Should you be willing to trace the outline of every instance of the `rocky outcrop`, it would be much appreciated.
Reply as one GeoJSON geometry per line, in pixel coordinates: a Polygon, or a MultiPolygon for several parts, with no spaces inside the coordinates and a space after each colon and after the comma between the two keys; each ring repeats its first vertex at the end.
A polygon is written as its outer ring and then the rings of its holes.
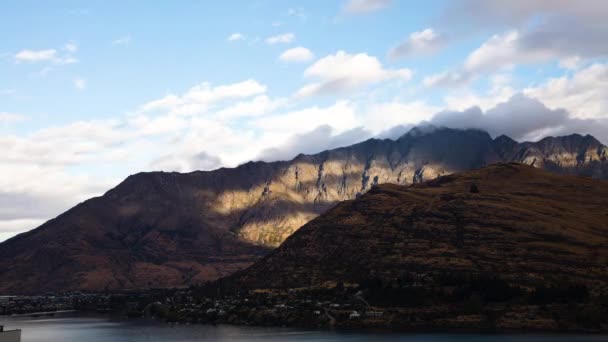
{"type": "Polygon", "coordinates": [[[476,168],[501,161],[517,161],[559,173],[608,178],[607,149],[591,136],[574,135],[556,138],[548,138],[536,143],[518,143],[506,137],[492,138],[485,132],[474,130],[456,130],[444,128],[415,128],[397,140],[372,139],[350,146],[322,152],[314,155],[300,155],[290,161],[246,163],[236,168],[223,168],[212,171],[198,171],[186,174],[158,172],[142,173],[131,176],[103,196],[86,201],[32,231],[19,235],[0,244],[0,264],[9,266],[0,268],[0,293],[7,293],[74,290],[107,290],[154,287],[177,287],[215,279],[246,267],[281,243],[300,227],[341,201],[354,199],[369,191],[374,185],[388,183],[404,185],[420,183],[439,176],[476,168]]]}

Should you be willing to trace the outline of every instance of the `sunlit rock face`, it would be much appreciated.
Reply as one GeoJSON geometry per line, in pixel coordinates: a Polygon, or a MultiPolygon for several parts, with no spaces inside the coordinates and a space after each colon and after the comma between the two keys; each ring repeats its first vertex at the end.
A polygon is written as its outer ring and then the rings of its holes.
{"type": "Polygon", "coordinates": [[[314,155],[300,155],[289,161],[271,162],[250,162],[233,169],[224,168],[207,172],[198,171],[186,174],[155,172],[133,175],[103,196],[86,201],[38,228],[0,244],[0,265],[9,265],[0,269],[0,293],[14,293],[71,290],[108,290],[137,288],[185,286],[215,279],[230,274],[247,266],[280,244],[300,227],[341,201],[357,198],[371,189],[375,184],[390,183],[406,185],[425,181],[443,175],[476,168],[501,161],[517,161],[556,172],[608,179],[607,149],[591,136],[574,135],[557,138],[547,138],[537,143],[518,143],[505,136],[493,139],[486,133],[479,130],[427,129],[414,129],[397,140],[370,140],[350,146],[322,152],[314,155]]]}
{"type": "MultiPolygon", "coordinates": [[[[289,162],[279,164],[275,174],[263,182],[263,186],[254,190],[253,202],[239,202],[247,207],[245,215],[240,217],[240,221],[234,223],[232,230],[238,233],[245,240],[264,245],[277,246],[302,225],[340,201],[353,199],[368,191],[372,186],[383,183],[410,184],[419,182],[457,171],[480,167],[489,161],[494,162],[499,160],[491,145],[492,140],[487,133],[478,131],[440,130],[425,134],[420,133],[415,130],[395,141],[389,140],[370,140],[351,146],[323,152],[312,156],[301,155],[289,162]]],[[[222,195],[222,199],[233,201],[237,198],[247,197],[245,193],[222,195]]],[[[224,202],[221,207],[235,207],[224,202]]]]}

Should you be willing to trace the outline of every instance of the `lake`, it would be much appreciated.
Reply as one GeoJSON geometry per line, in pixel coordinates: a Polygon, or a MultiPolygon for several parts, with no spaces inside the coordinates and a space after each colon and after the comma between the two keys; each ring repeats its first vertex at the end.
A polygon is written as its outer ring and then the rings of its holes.
{"type": "Polygon", "coordinates": [[[221,325],[216,326],[204,325],[170,325],[156,320],[128,320],[107,316],[63,314],[53,317],[36,318],[28,317],[8,317],[0,316],[0,325],[5,325],[7,329],[22,328],[22,342],[35,342],[50,341],[57,342],[70,341],[103,342],[132,342],[177,341],[181,342],[200,341],[369,341],[509,341],[607,341],[608,336],[604,335],[480,335],[458,334],[401,334],[323,331],[287,328],[273,328],[221,325]]]}

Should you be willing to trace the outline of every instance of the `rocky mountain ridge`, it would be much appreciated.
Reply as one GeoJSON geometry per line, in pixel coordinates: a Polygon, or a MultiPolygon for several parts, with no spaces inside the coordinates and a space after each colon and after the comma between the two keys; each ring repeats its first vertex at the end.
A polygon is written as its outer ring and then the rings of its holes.
{"type": "Polygon", "coordinates": [[[269,163],[252,161],[235,168],[223,168],[212,171],[198,171],[186,174],[159,172],[140,173],[129,177],[119,185],[102,196],[88,200],[29,232],[19,235],[0,244],[0,264],[9,266],[0,269],[0,293],[82,290],[92,291],[139,288],[184,286],[219,278],[246,267],[281,243],[300,227],[341,201],[357,198],[378,184],[389,183],[405,185],[419,183],[439,176],[505,161],[521,162],[558,173],[608,179],[608,149],[591,136],[576,135],[544,139],[538,142],[518,143],[504,136],[493,139],[483,131],[428,128],[415,128],[396,140],[371,139],[354,145],[310,155],[299,155],[292,160],[269,163]]]}

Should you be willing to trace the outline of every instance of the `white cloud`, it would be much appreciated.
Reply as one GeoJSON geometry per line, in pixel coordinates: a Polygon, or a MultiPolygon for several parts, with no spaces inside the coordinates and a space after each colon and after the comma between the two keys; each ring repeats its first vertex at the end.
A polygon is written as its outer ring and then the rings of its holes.
{"type": "Polygon", "coordinates": [[[87,83],[85,79],[81,78],[77,78],[73,80],[73,83],[76,89],[80,91],[85,90],[87,86],[87,83]]]}
{"type": "Polygon", "coordinates": [[[289,49],[283,52],[279,57],[280,61],[291,62],[305,62],[314,59],[314,55],[309,49],[302,47],[297,47],[295,48],[289,49]]]}
{"type": "Polygon", "coordinates": [[[246,117],[252,117],[259,116],[270,113],[286,105],[286,100],[282,99],[278,99],[274,100],[265,95],[260,95],[248,101],[243,101],[235,103],[228,107],[221,109],[214,113],[214,116],[223,119],[230,119],[246,117]]]}
{"type": "Polygon", "coordinates": [[[77,58],[69,56],[66,57],[60,58],[59,58],[54,61],[56,64],[63,65],[78,63],[79,61],[77,58]]]}
{"type": "Polygon", "coordinates": [[[14,57],[17,62],[34,62],[49,61],[53,61],[56,57],[57,52],[55,49],[37,50],[30,50],[26,49],[18,52],[14,57]]]}
{"type": "Polygon", "coordinates": [[[231,42],[235,41],[244,40],[245,38],[245,36],[243,34],[239,33],[232,33],[229,37],[228,35],[227,41],[231,42]]]}
{"type": "Polygon", "coordinates": [[[515,31],[511,31],[501,35],[495,35],[470,54],[464,63],[464,67],[467,72],[473,72],[478,73],[492,71],[505,67],[511,67],[517,64],[524,64],[542,62],[550,59],[555,56],[555,52],[549,49],[535,48],[524,48],[521,44],[521,36],[519,32],[515,31]]]}
{"type": "Polygon", "coordinates": [[[483,110],[487,110],[497,105],[498,103],[505,102],[511,98],[516,92],[510,85],[511,76],[507,74],[496,74],[490,77],[490,85],[485,94],[481,95],[466,88],[454,90],[444,97],[444,101],[446,109],[451,110],[464,110],[474,106],[480,107],[483,110]]]}
{"type": "Polygon", "coordinates": [[[291,33],[283,33],[285,34],[281,34],[269,37],[266,39],[266,43],[271,45],[278,44],[287,44],[292,42],[295,38],[295,34],[291,33]]]}
{"type": "Polygon", "coordinates": [[[433,53],[444,47],[448,40],[442,35],[430,28],[428,28],[422,31],[412,33],[407,40],[401,43],[389,51],[389,55],[393,58],[398,58],[412,55],[427,54],[433,53]]]}
{"type": "Polygon", "coordinates": [[[77,51],[77,45],[73,41],[64,46],[63,50],[65,51],[65,55],[60,55],[56,49],[33,50],[27,49],[22,50],[16,53],[14,57],[16,63],[41,63],[45,62],[60,65],[64,65],[77,63],[78,59],[72,55],[77,51]]]}
{"type": "Polygon", "coordinates": [[[374,103],[365,108],[365,114],[362,119],[362,125],[375,134],[379,134],[388,129],[401,125],[416,124],[420,122],[430,120],[434,114],[438,112],[441,108],[427,104],[421,101],[405,102],[393,101],[382,103],[374,103]]]}
{"type": "Polygon", "coordinates": [[[0,220],[0,243],[22,232],[35,228],[45,222],[43,219],[17,219],[15,220],[0,220]]]}
{"type": "Polygon", "coordinates": [[[340,132],[360,126],[356,115],[355,108],[352,104],[346,101],[337,101],[334,105],[327,107],[320,107],[316,106],[294,111],[279,113],[269,116],[258,118],[253,122],[253,126],[270,134],[289,136],[296,133],[303,133],[310,130],[310,124],[321,125],[328,125],[340,132]]]}
{"type": "Polygon", "coordinates": [[[367,13],[376,11],[381,10],[389,6],[392,2],[392,0],[348,0],[344,6],[344,11],[348,13],[355,14],[367,13]]]}
{"type": "Polygon", "coordinates": [[[76,53],[74,52],[78,51],[78,45],[74,42],[70,42],[66,44],[65,44],[63,49],[68,52],[71,53],[76,53]]]}
{"type": "Polygon", "coordinates": [[[224,100],[233,99],[245,98],[264,93],[266,92],[266,86],[250,79],[242,82],[214,87],[208,83],[202,83],[191,88],[182,96],[168,95],[160,99],[154,100],[144,104],[139,109],[140,112],[160,111],[167,110],[175,114],[195,114],[203,111],[215,104],[224,100]]]}
{"type": "Polygon", "coordinates": [[[562,68],[570,70],[574,70],[576,69],[580,66],[581,62],[581,58],[578,56],[573,56],[569,57],[563,58],[559,61],[559,66],[562,68]]]}
{"type": "Polygon", "coordinates": [[[608,64],[602,64],[596,63],[578,71],[571,76],[565,76],[552,78],[540,86],[524,88],[524,93],[529,96],[540,100],[550,108],[563,108],[567,110],[577,118],[593,118],[597,119],[602,118],[608,118],[608,64]]]}
{"type": "Polygon", "coordinates": [[[351,145],[355,143],[360,142],[371,137],[371,133],[362,127],[357,127],[338,134],[335,129],[328,125],[322,125],[309,132],[294,135],[281,145],[269,148],[262,151],[256,159],[266,161],[289,160],[301,153],[308,154],[318,153],[325,150],[351,145]]]}
{"type": "Polygon", "coordinates": [[[111,42],[113,44],[111,45],[126,46],[124,47],[131,45],[132,41],[132,37],[131,35],[128,35],[124,36],[117,38],[111,42]]]}
{"type": "Polygon", "coordinates": [[[499,103],[495,106],[485,111],[476,106],[462,111],[445,111],[436,114],[430,122],[435,125],[456,128],[475,128],[485,130],[493,136],[505,134],[516,140],[525,141],[530,140],[534,141],[549,135],[562,135],[575,133],[586,134],[593,134],[601,140],[608,139],[608,120],[581,119],[573,118],[565,109],[550,109],[538,100],[530,98],[522,94],[517,94],[504,102],[499,103]]]}
{"type": "Polygon", "coordinates": [[[150,166],[153,170],[164,171],[189,172],[197,170],[213,170],[222,166],[222,162],[219,157],[209,154],[203,151],[190,156],[183,156],[172,154],[165,155],[153,160],[150,166]]]}
{"type": "Polygon", "coordinates": [[[372,84],[390,80],[399,80],[406,81],[411,78],[412,72],[408,69],[385,69],[377,58],[364,53],[354,54],[349,54],[343,51],[338,51],[336,54],[327,56],[317,61],[312,65],[306,69],[304,75],[308,78],[315,78],[320,80],[320,82],[306,85],[297,92],[296,96],[303,97],[322,94],[335,93],[339,93],[363,87],[372,84]]]}
{"type": "Polygon", "coordinates": [[[492,36],[478,48],[469,55],[461,68],[429,77],[427,84],[452,86],[465,84],[487,73],[523,64],[531,64],[558,61],[562,68],[574,69],[585,61],[608,56],[608,45],[603,43],[608,40],[608,28],[605,24],[605,19],[608,14],[608,1],[585,1],[579,2],[566,0],[500,1],[467,0],[453,3],[445,12],[442,22],[458,27],[468,27],[479,30],[486,28],[510,28],[506,32],[492,36]]]}
{"type": "Polygon", "coordinates": [[[424,79],[425,86],[441,86],[452,87],[465,85],[477,77],[485,75],[499,70],[511,68],[519,64],[526,64],[542,62],[551,59],[554,55],[553,51],[542,49],[524,49],[521,45],[521,37],[519,31],[510,31],[504,34],[493,36],[476,49],[469,54],[461,68],[453,71],[443,72],[429,76],[424,79]]]}

